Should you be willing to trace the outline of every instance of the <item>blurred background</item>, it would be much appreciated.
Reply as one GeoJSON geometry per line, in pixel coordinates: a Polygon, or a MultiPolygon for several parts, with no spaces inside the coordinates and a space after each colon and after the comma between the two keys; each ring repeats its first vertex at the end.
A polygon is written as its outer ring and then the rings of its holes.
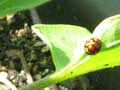
{"type": "Polygon", "coordinates": [[[40,18],[41,18],[43,23],[58,23],[73,24],[87,27],[91,30],[93,30],[96,26],[97,25],[104,19],[108,17],[113,15],[118,14],[120,13],[120,4],[119,6],[120,0],[53,0],[53,1],[46,4],[39,8],[39,6],[37,9],[39,13],[40,18]]]}

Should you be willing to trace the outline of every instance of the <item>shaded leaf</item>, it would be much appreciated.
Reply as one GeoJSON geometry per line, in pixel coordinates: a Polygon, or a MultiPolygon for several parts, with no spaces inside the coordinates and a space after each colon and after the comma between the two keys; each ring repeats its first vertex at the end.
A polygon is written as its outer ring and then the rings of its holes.
{"type": "Polygon", "coordinates": [[[34,7],[38,5],[41,5],[51,0],[1,0],[0,3],[0,17],[3,16],[8,15],[6,14],[11,14],[16,12],[22,10],[34,7]]]}

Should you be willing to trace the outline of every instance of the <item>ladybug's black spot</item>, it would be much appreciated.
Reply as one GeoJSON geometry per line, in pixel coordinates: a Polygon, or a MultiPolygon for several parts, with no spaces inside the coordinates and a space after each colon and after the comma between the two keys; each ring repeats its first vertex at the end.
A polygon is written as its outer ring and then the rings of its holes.
{"type": "Polygon", "coordinates": [[[73,72],[69,72],[72,74],[73,74],[73,72]]]}
{"type": "Polygon", "coordinates": [[[104,64],[104,66],[109,66],[109,64],[104,64]]]}

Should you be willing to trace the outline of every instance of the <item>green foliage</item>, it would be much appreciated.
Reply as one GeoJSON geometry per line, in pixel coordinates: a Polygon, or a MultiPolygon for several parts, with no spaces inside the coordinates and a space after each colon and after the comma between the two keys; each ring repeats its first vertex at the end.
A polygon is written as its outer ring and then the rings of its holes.
{"type": "Polygon", "coordinates": [[[116,66],[120,66],[120,53],[119,55],[120,49],[120,15],[115,15],[117,16],[113,16],[105,20],[97,26],[93,33],[88,32],[87,29],[78,26],[66,25],[49,25],[41,24],[33,25],[32,28],[35,33],[49,46],[52,54],[53,60],[54,63],[56,68],[56,72],[53,74],[41,80],[34,83],[34,84],[23,87],[22,90],[30,90],[30,88],[37,90],[41,89],[52,84],[71,78],[76,76],[86,74],[86,73],[95,71],[107,68],[112,68],[116,66]],[[86,54],[84,50],[84,43],[89,37],[96,37],[100,39],[101,41],[101,47],[100,51],[96,54],[92,55],[86,54]]]}
{"type": "Polygon", "coordinates": [[[7,15],[8,14],[14,13],[18,11],[30,8],[34,7],[38,5],[41,5],[51,0],[1,0],[0,3],[0,17],[3,16],[7,15]]]}
{"type": "Polygon", "coordinates": [[[93,36],[95,36],[101,39],[102,43],[103,43],[102,46],[102,50],[110,48],[112,48],[112,46],[119,45],[120,41],[120,15],[118,15],[108,18],[101,23],[97,26],[93,33],[93,36]]]}
{"type": "Polygon", "coordinates": [[[49,45],[52,55],[56,69],[56,70],[60,70],[62,69],[72,61],[74,61],[73,56],[73,55],[75,51],[79,46],[80,48],[83,42],[81,42],[84,38],[89,36],[90,34],[90,32],[86,29],[82,27],[69,25],[50,25],[40,24],[39,26],[39,24],[32,27],[38,30],[35,31],[38,36],[40,36],[44,42],[48,45],[49,45]],[[39,30],[41,31],[36,31],[39,30]]]}

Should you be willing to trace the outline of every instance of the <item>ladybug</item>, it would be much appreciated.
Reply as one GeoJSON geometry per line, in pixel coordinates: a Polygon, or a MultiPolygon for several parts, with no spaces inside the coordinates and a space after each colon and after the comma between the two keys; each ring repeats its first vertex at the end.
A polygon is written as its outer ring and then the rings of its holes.
{"type": "Polygon", "coordinates": [[[92,54],[90,55],[95,54],[100,50],[101,46],[101,42],[98,38],[94,37],[91,38],[87,40],[86,41],[84,45],[84,49],[87,54],[92,54]]]}

